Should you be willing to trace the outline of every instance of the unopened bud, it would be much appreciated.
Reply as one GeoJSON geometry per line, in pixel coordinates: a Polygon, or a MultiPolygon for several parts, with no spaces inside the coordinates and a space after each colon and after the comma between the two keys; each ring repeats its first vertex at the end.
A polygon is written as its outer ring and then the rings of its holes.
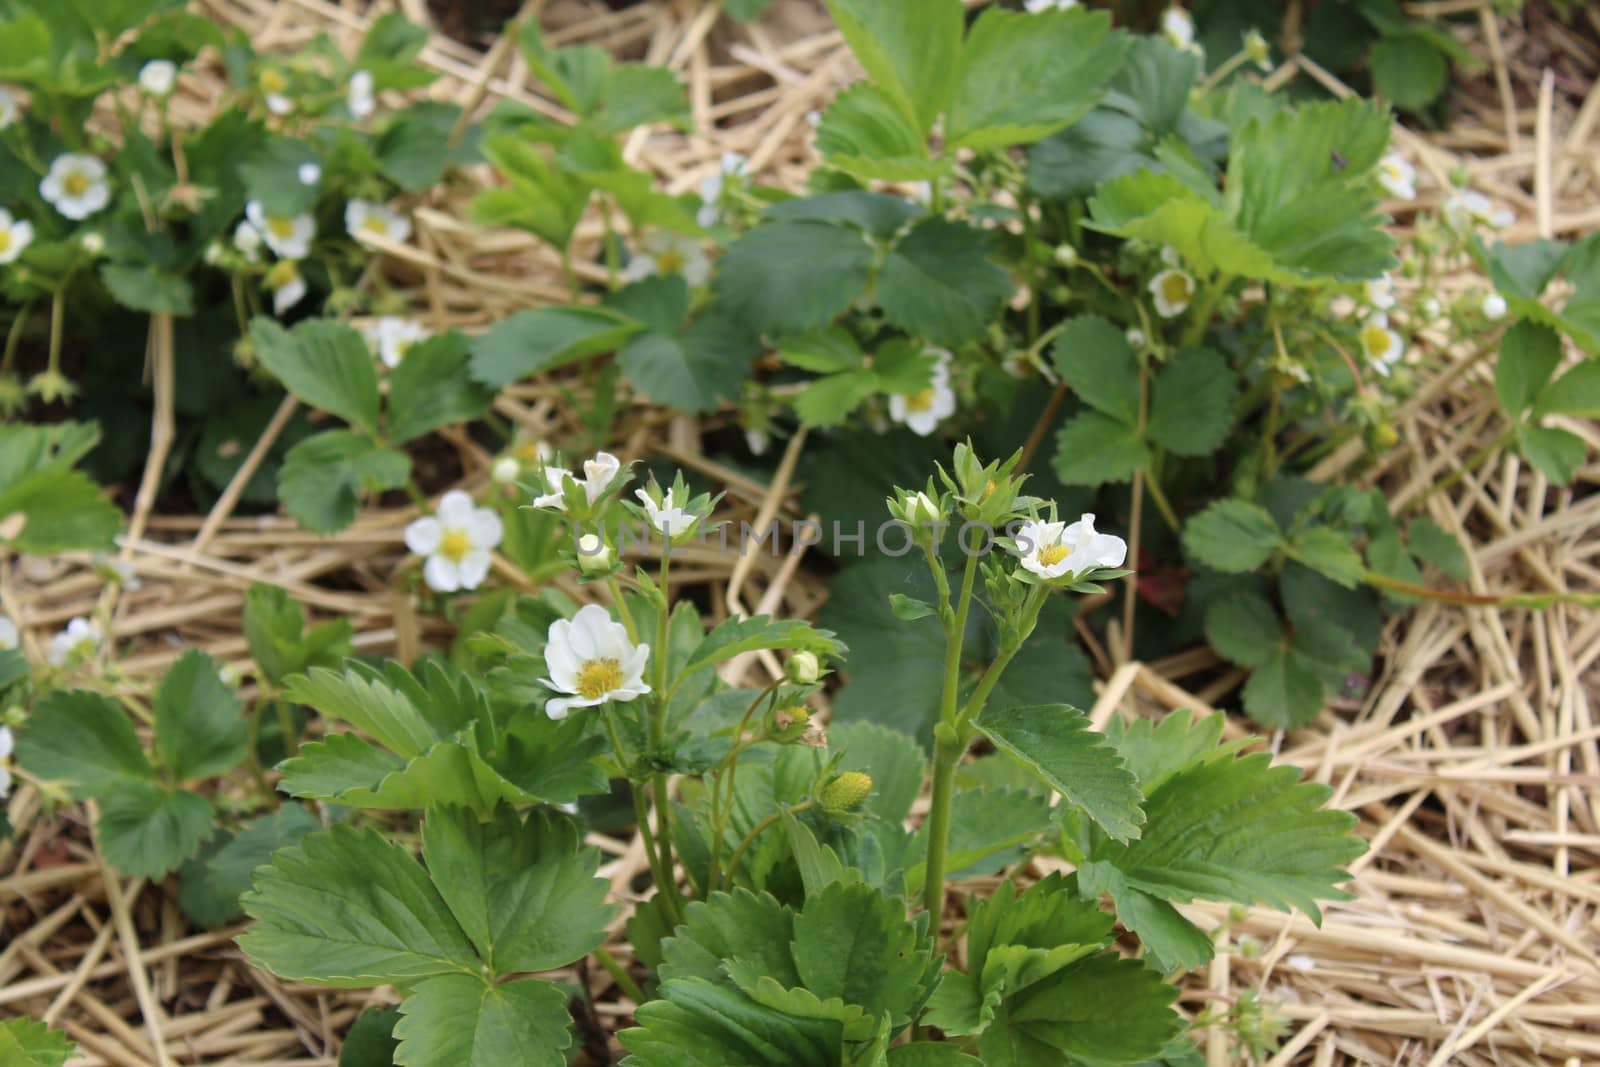
{"type": "Polygon", "coordinates": [[[105,251],[105,239],[99,232],[90,231],[83,234],[80,238],[80,244],[84,251],[93,256],[98,256],[105,251]]]}
{"type": "Polygon", "coordinates": [[[611,549],[597,534],[583,534],[577,541],[577,557],[580,570],[586,574],[602,573],[611,569],[615,557],[611,549]]]}
{"type": "Polygon", "coordinates": [[[491,477],[494,482],[501,484],[509,484],[515,482],[521,473],[521,465],[515,457],[509,456],[503,456],[496,460],[491,468],[491,477]]]}
{"type": "Polygon", "coordinates": [[[1380,423],[1373,427],[1372,434],[1374,446],[1381,450],[1387,450],[1397,444],[1399,439],[1398,433],[1393,426],[1386,423],[1380,423]]]}
{"type": "Polygon", "coordinates": [[[1057,264],[1064,268],[1071,268],[1078,264],[1080,258],[1076,249],[1071,244],[1062,244],[1055,249],[1054,258],[1057,264]]]}
{"type": "Polygon", "coordinates": [[[825,812],[832,814],[842,814],[853,810],[861,805],[872,791],[873,781],[867,774],[857,771],[848,771],[839,775],[822,788],[819,798],[820,805],[825,812]]]}
{"type": "Polygon", "coordinates": [[[817,682],[821,674],[821,667],[817,655],[808,651],[799,651],[790,656],[785,666],[785,672],[790,681],[800,685],[809,685],[817,682]]]}
{"type": "Polygon", "coordinates": [[[909,500],[907,508],[907,520],[915,525],[940,523],[944,517],[938,503],[925,492],[919,491],[909,500]]]}

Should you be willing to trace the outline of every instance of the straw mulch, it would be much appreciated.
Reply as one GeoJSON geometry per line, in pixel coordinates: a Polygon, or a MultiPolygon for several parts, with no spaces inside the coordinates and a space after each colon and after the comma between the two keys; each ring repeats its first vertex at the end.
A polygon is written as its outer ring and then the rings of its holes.
{"type": "MultiPolygon", "coordinates": [[[[1528,1064],[1600,1062],[1600,755],[1597,704],[1600,614],[1562,608],[1540,613],[1428,604],[1389,624],[1380,674],[1362,698],[1329,708],[1312,727],[1268,739],[1280,755],[1333,787],[1373,847],[1354,867],[1353,900],[1329,907],[1323,925],[1265,910],[1230,923],[1225,908],[1193,908],[1223,939],[1216,963],[1189,978],[1181,1007],[1197,1013],[1257,986],[1290,1026],[1274,1064],[1528,1064]]],[[[238,929],[196,932],[183,922],[171,886],[124,881],[98,863],[81,809],[44,810],[34,789],[19,788],[8,805],[18,835],[0,849],[0,1017],[19,1011],[64,1027],[80,1045],[79,1064],[335,1064],[343,1032],[365,1004],[393,1002],[392,991],[331,992],[278,981],[246,965],[230,942],[238,929]]],[[[277,582],[317,612],[350,615],[362,652],[407,656],[449,634],[389,588],[410,508],[369,511],[338,538],[315,538],[282,518],[237,518],[231,492],[207,516],[156,515],[145,493],[124,551],[143,584],[114,605],[130,691],[192,644],[242,663],[241,593],[253,581],[277,582]]],[[[637,134],[626,151],[675,191],[693,187],[727,149],[744,152],[768,180],[798,183],[810,158],[808,113],[855,75],[853,61],[813,0],[780,0],[768,20],[742,27],[718,18],[716,4],[650,2],[614,11],[599,3],[554,0],[537,14],[555,42],[590,41],[682,71],[699,134],[637,134]]],[[[1458,88],[1456,123],[1440,136],[1401,131],[1398,142],[1424,172],[1423,206],[1437,205],[1451,168],[1464,167],[1475,185],[1518,212],[1510,239],[1580,235],[1600,223],[1599,18],[1569,33],[1536,5],[1523,24],[1493,18],[1486,0],[1412,4],[1421,13],[1478,12],[1462,31],[1487,64],[1458,88]]],[[[1574,489],[1559,490],[1510,455],[1423,499],[1421,509],[1470,545],[1473,591],[1600,589],[1600,467],[1583,470],[1574,489]]],[[[514,309],[563,297],[557,262],[521,235],[482,232],[460,220],[467,188],[415,206],[418,241],[394,252],[385,268],[434,326],[478,327],[514,309]]],[[[1349,469],[1405,504],[1451,473],[1497,432],[1486,361],[1426,336],[1427,382],[1397,422],[1402,441],[1372,470],[1353,451],[1332,456],[1319,475],[1349,469]]],[[[617,449],[628,458],[661,454],[724,483],[734,518],[794,514],[795,440],[771,485],[757,484],[700,454],[701,423],[640,407],[626,413],[617,449]]],[[[1239,679],[1204,649],[1163,662],[1118,664],[1103,682],[1095,720],[1225,703],[1239,679]]],[[[827,591],[793,553],[781,560],[697,558],[680,577],[706,586],[718,611],[812,615],[827,591]]],[[[12,561],[0,576],[5,603],[36,641],[109,595],[84,561],[12,561]]],[[[423,57],[443,75],[434,92],[473,107],[506,97],[549,110],[512,48],[481,50],[438,36],[423,57]]],[[[207,0],[215,18],[247,29],[258,45],[290,48],[318,31],[353,40],[365,16],[318,0],[207,0]]],[[[571,427],[555,388],[537,384],[511,388],[496,408],[528,435],[559,440],[571,427]]],[[[564,976],[587,985],[593,1008],[579,1008],[580,1043],[598,1051],[632,1008],[601,971],[564,976]]],[[[595,835],[619,904],[644,866],[640,842],[595,835]]],[[[482,486],[489,457],[464,436],[452,440],[466,485],[482,486]]],[[[179,107],[203,114],[219,88],[202,73],[186,79],[179,107]]],[[[1310,76],[1341,92],[1329,74],[1292,60],[1273,80],[1310,76]]],[[[1212,1067],[1240,1061],[1219,1032],[1205,1049],[1212,1067]]],[[[412,19],[427,19],[423,0],[401,0],[412,19]]],[[[1595,426],[1568,425],[1600,452],[1595,426]]],[[[1466,273],[1446,284],[1477,291],[1484,283],[1466,273]]],[[[752,677],[775,666],[753,661],[736,668],[752,677]]],[[[502,581],[525,582],[502,564],[502,581]]]]}

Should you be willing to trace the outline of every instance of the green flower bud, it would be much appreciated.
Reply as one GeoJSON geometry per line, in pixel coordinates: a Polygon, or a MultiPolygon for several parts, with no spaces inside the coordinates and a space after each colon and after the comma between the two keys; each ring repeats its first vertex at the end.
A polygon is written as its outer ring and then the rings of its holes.
{"type": "Polygon", "coordinates": [[[790,656],[785,666],[785,673],[789,680],[800,685],[808,685],[816,683],[821,675],[821,666],[817,656],[810,651],[799,651],[790,656]]]}
{"type": "Polygon", "coordinates": [[[601,574],[610,570],[614,563],[614,551],[597,534],[583,534],[577,541],[577,557],[580,570],[586,574],[601,574]]]}

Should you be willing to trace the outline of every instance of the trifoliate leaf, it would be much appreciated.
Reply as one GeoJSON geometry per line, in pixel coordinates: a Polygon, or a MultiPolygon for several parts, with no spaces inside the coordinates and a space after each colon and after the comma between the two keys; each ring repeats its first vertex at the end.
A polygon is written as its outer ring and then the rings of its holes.
{"type": "Polygon", "coordinates": [[[331,733],[321,741],[305,744],[297,756],[283,763],[281,789],[293,796],[330,800],[349,807],[420,810],[432,804],[458,804],[487,815],[498,803],[526,804],[543,799],[507,779],[470,748],[458,742],[441,741],[408,762],[349,733],[331,733]]]}
{"type": "Polygon", "coordinates": [[[52,1030],[44,1023],[24,1017],[17,1017],[0,1023],[0,1062],[10,1067],[60,1067],[76,1052],[76,1046],[61,1033],[52,1030]]]}
{"type": "Polygon", "coordinates": [[[1530,321],[1521,321],[1509,328],[1501,338],[1499,357],[1495,365],[1495,379],[1496,393],[1505,412],[1514,418],[1519,418],[1543,392],[1561,358],[1561,343],[1559,335],[1551,327],[1530,321]]]}
{"type": "Polygon", "coordinates": [[[571,1044],[571,1019],[567,1011],[567,995],[551,982],[531,978],[498,984],[481,975],[449,974],[423,979],[401,1003],[402,1020],[393,1029],[399,1043],[394,1062],[405,1067],[563,1067],[568,1061],[563,1051],[571,1044]]]}
{"type": "Polygon", "coordinates": [[[470,343],[472,375],[488,386],[501,387],[542,372],[600,353],[612,351],[640,327],[612,310],[584,307],[542,308],[520,312],[500,321],[470,343]]]}
{"type": "Polygon", "coordinates": [[[736,396],[754,361],[763,353],[757,338],[736,321],[713,312],[701,315],[681,336],[649,331],[631,336],[618,352],[618,363],[636,386],[654,400],[688,412],[713,411],[721,402],[736,396]]]}
{"type": "Polygon", "coordinates": [[[1112,32],[1107,14],[1079,9],[1034,14],[991,8],[980,14],[967,37],[956,72],[946,129],[947,144],[953,148],[985,149],[1031,143],[1078,120],[1096,104],[1102,88],[1118,68],[1126,37],[1112,32]]]}
{"type": "Polygon", "coordinates": [[[1284,632],[1276,611],[1265,598],[1255,593],[1241,591],[1210,604],[1205,616],[1205,631],[1207,640],[1218,653],[1231,662],[1245,666],[1259,666],[1267,661],[1283,643],[1284,632]]]}
{"type": "Polygon", "coordinates": [[[1518,432],[1518,442],[1521,450],[1530,463],[1552,482],[1558,485],[1570,484],[1587,456],[1587,447],[1583,439],[1565,430],[1539,426],[1524,426],[1518,432]]]}
{"type": "Polygon", "coordinates": [[[631,1054],[628,1067],[692,1067],[715,1064],[738,1064],[742,1067],[792,1067],[800,1062],[812,1067],[842,1067],[842,1028],[836,1020],[797,1018],[758,1003],[736,988],[699,977],[666,982],[661,986],[661,997],[642,1006],[634,1013],[639,1026],[621,1032],[617,1039],[631,1054]]]}
{"type": "Polygon", "coordinates": [[[275,685],[280,685],[288,675],[302,672],[313,666],[335,666],[351,652],[349,619],[339,618],[306,628],[304,610],[283,588],[257,582],[246,592],[243,626],[252,657],[265,677],[275,685]]]}
{"type": "Polygon", "coordinates": [[[1078,806],[1111,836],[1122,841],[1139,835],[1142,818],[1137,782],[1117,751],[1102,735],[1091,730],[1086,715],[1074,708],[1059,704],[986,709],[976,728],[1000,748],[1029,767],[1070,802],[1078,806]]]}
{"type": "Polygon", "coordinates": [[[926,137],[951,98],[953,72],[961,55],[962,7],[956,0],[828,0],[828,10],[871,80],[926,137]]]}
{"type": "Polygon", "coordinates": [[[1123,331],[1101,316],[1085,315],[1071,320],[1060,333],[1051,350],[1054,365],[1072,391],[1087,404],[1116,421],[1131,427],[1137,424],[1139,417],[1139,370],[1136,356],[1123,331]]]}
{"type": "Polygon", "coordinates": [[[773,222],[756,227],[730,245],[719,262],[714,287],[725,314],[763,335],[779,335],[815,329],[828,324],[866,288],[874,251],[863,234],[854,228],[819,222],[773,222]]]}
{"type": "Polygon", "coordinates": [[[361,334],[349,325],[325,319],[310,319],[288,331],[269,319],[258,317],[251,322],[250,335],[259,360],[290,392],[307,405],[333,414],[372,436],[378,435],[379,394],[375,362],[361,334]]]}
{"type": "Polygon", "coordinates": [[[109,864],[129,877],[158,878],[176,869],[197,852],[214,828],[210,802],[197,794],[183,790],[172,790],[150,783],[125,783],[103,794],[97,828],[102,853],[109,864]]]}
{"type": "Polygon", "coordinates": [[[274,855],[272,865],[256,871],[253,891],[245,896],[242,906],[256,922],[238,941],[252,962],[282,977],[338,987],[363,987],[394,982],[407,984],[430,976],[458,973],[476,976],[481,965],[472,946],[423,868],[401,847],[376,830],[334,826],[274,855]]]}
{"type": "Polygon", "coordinates": [[[390,375],[388,426],[390,440],[400,445],[443,426],[474,420],[483,414],[493,398],[493,391],[473,380],[468,371],[470,354],[468,339],[457,330],[425,339],[413,345],[390,375]]]}
{"type": "Polygon", "coordinates": [[[1263,565],[1282,545],[1282,535],[1275,520],[1263,508],[1242,499],[1228,499],[1214,503],[1190,520],[1184,529],[1183,540],[1187,551],[1204,565],[1226,573],[1245,573],[1263,565]]]}
{"type": "Polygon", "coordinates": [[[16,736],[16,760],[29,774],[41,780],[63,783],[73,798],[103,797],[114,791],[153,781],[157,774],[144,753],[127,713],[115,702],[104,695],[82,690],[58,690],[42,698],[16,736]]]}
{"type": "Polygon", "coordinates": [[[279,474],[279,495],[288,512],[307,529],[326,534],[345,528],[354,520],[363,494],[403,486],[410,472],[410,458],[403,452],[378,446],[369,438],[350,431],[331,430],[304,439],[289,450],[279,474]]]}
{"type": "Polygon", "coordinates": [[[1057,435],[1053,469],[1058,478],[1066,485],[1095,485],[1127,481],[1149,462],[1149,451],[1133,425],[1093,411],[1082,412],[1065,423],[1057,435]]]}
{"type": "Polygon", "coordinates": [[[1159,373],[1152,384],[1147,432],[1150,439],[1178,456],[1197,456],[1209,454],[1222,444],[1233,424],[1237,379],[1224,357],[1210,348],[1188,348],[1177,353],[1159,373]]]}
{"type": "Polygon", "coordinates": [[[1009,275],[988,259],[990,240],[987,234],[967,225],[937,217],[921,221],[895,243],[883,266],[878,282],[878,298],[889,321],[909,333],[941,345],[956,346],[980,337],[1011,290],[1009,275]]]}
{"type": "Polygon", "coordinates": [[[595,877],[600,854],[583,846],[576,826],[571,821],[536,810],[524,820],[507,806],[497,809],[491,822],[483,823],[475,811],[463,808],[431,807],[423,827],[423,850],[433,881],[493,974],[548,971],[580,959],[606,940],[605,926],[613,911],[605,902],[607,883],[595,877]]]}
{"type": "Polygon", "coordinates": [[[1348,877],[1341,867],[1365,851],[1366,844],[1349,832],[1357,820],[1351,814],[1324,807],[1332,791],[1324,784],[1302,781],[1299,768],[1274,764],[1269,754],[1232,755],[1226,748],[1174,774],[1150,793],[1145,805],[1147,818],[1141,838],[1128,844],[1107,841],[1095,848],[1091,860],[1114,864],[1132,887],[1178,904],[1199,898],[1265,904],[1284,911],[1294,906],[1320,922],[1317,900],[1343,896],[1336,887],[1348,877]]]}
{"type": "Polygon", "coordinates": [[[389,685],[351,670],[340,673],[324,668],[312,668],[308,673],[290,678],[285,689],[286,699],[312,707],[328,718],[349,723],[378,740],[397,755],[408,758],[419,755],[441,737],[423,713],[401,692],[389,685]]]}
{"type": "Polygon", "coordinates": [[[872,84],[863,82],[841,92],[823,113],[815,135],[815,146],[831,165],[861,180],[908,182],[934,180],[944,172],[947,164],[929,158],[927,144],[919,130],[887,94],[872,84]]]}

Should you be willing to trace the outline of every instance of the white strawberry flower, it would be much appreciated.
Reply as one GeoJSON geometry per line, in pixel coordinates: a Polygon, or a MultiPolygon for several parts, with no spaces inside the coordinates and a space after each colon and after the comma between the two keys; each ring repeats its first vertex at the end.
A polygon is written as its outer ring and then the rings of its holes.
{"type": "Polygon", "coordinates": [[[19,98],[14,90],[8,86],[0,85],[0,130],[6,129],[18,121],[22,112],[22,106],[19,98]]]}
{"type": "Polygon", "coordinates": [[[4,800],[10,793],[12,786],[12,776],[10,770],[11,757],[14,747],[14,738],[9,727],[0,724],[0,800],[4,800]]]}
{"type": "Polygon", "coordinates": [[[65,629],[52,636],[47,654],[47,661],[53,666],[62,666],[73,660],[87,659],[97,651],[104,638],[99,627],[95,622],[80,616],[70,620],[65,629]]]}
{"type": "Polygon", "coordinates": [[[1454,193],[1445,203],[1443,211],[1446,222],[1455,230],[1464,232],[1478,225],[1499,229],[1508,225],[1516,219],[1514,213],[1506,209],[1496,210],[1484,195],[1475,191],[1467,190],[1454,193]]]}
{"type": "Polygon", "coordinates": [[[936,351],[938,357],[929,386],[909,394],[898,394],[889,396],[889,413],[894,422],[903,424],[919,436],[930,436],[942,420],[955,413],[957,406],[956,394],[950,384],[950,352],[936,351]]]}
{"type": "Polygon", "coordinates": [[[233,246],[244,258],[247,262],[254,263],[259,261],[262,242],[261,232],[250,221],[246,220],[240,222],[236,228],[232,240],[233,246]]]}
{"type": "Polygon", "coordinates": [[[698,516],[675,502],[673,488],[666,489],[659,504],[645,488],[637,488],[634,494],[641,501],[651,526],[669,540],[688,533],[698,520],[698,516]]]}
{"type": "Polygon", "coordinates": [[[151,96],[160,98],[169,95],[176,85],[177,67],[171,60],[155,59],[144,64],[138,74],[138,83],[142,91],[151,96]]]}
{"type": "Polygon", "coordinates": [[[283,259],[274,264],[264,278],[264,285],[272,293],[274,315],[281,317],[300,302],[307,294],[307,285],[298,268],[298,261],[293,259],[283,259]]]}
{"type": "Polygon", "coordinates": [[[1193,298],[1196,286],[1193,277],[1181,268],[1171,267],[1154,276],[1147,287],[1152,296],[1156,311],[1161,317],[1170,319],[1182,314],[1189,306],[1193,298]]]}
{"type": "Polygon", "coordinates": [[[1508,309],[1508,304],[1504,297],[1496,292],[1492,292],[1484,297],[1481,307],[1484,314],[1490,321],[1498,321],[1506,316],[1508,309]]]}
{"type": "Polygon", "coordinates": [[[359,121],[370,117],[376,109],[373,76],[367,70],[358,70],[350,77],[347,89],[346,103],[352,117],[359,121]]]}
{"type": "Polygon", "coordinates": [[[624,626],[612,620],[606,609],[594,603],[582,607],[571,620],[558,619],[549,626],[545,658],[549,677],[539,680],[550,689],[567,695],[547,701],[546,714],[555,721],[566,718],[571,709],[596,706],[612,700],[626,703],[652,691],[643,678],[650,651],[649,644],[633,645],[624,626]]]}
{"type": "Polygon", "coordinates": [[[420,323],[396,316],[385,316],[367,328],[365,334],[369,346],[387,367],[393,368],[399,365],[413,345],[432,336],[432,332],[420,323]]]}
{"type": "Polygon", "coordinates": [[[81,220],[103,209],[111,199],[105,164],[95,156],[70,153],[56,157],[39,187],[41,196],[53,205],[59,213],[70,219],[81,220]]]}
{"type": "Polygon", "coordinates": [[[1361,327],[1359,337],[1362,352],[1375,371],[1384,376],[1389,376],[1392,366],[1404,356],[1405,345],[1398,332],[1390,328],[1386,314],[1378,313],[1371,316],[1361,327]]]}
{"type": "Polygon", "coordinates": [[[1380,311],[1388,311],[1396,305],[1391,275],[1385,274],[1378,278],[1369,280],[1364,283],[1364,293],[1366,301],[1370,306],[1380,311]]]}
{"type": "Polygon", "coordinates": [[[352,199],[347,205],[345,213],[346,228],[350,236],[358,240],[368,237],[375,237],[398,243],[406,241],[411,232],[411,223],[409,219],[385,205],[359,199],[352,199]]]}
{"type": "Polygon", "coordinates": [[[1033,15],[1054,10],[1068,10],[1078,6],[1078,0],[1025,0],[1025,10],[1033,15]]]}
{"type": "Polygon", "coordinates": [[[416,519],[405,528],[405,544],[410,551],[426,558],[423,571],[424,581],[435,591],[447,593],[478,588],[487,575],[493,550],[500,543],[503,533],[502,521],[493,509],[477,507],[471,496],[460,490],[451,490],[441,498],[436,515],[416,519]]]}
{"type": "Polygon", "coordinates": [[[307,162],[299,165],[297,169],[297,177],[301,184],[309,187],[317,185],[322,176],[322,168],[316,162],[307,162]]]}
{"type": "Polygon", "coordinates": [[[1126,558],[1127,546],[1121,537],[1095,532],[1093,513],[1085,513],[1079,521],[1069,524],[1059,521],[1031,521],[1024,524],[1015,536],[1012,551],[1018,555],[1024,568],[1045,580],[1085,573],[1099,568],[1120,567],[1126,558]]]}
{"type": "Polygon", "coordinates": [[[702,204],[697,213],[697,220],[702,227],[711,227],[721,220],[721,203],[730,178],[738,183],[747,178],[750,172],[749,161],[745,156],[732,152],[724,152],[719,162],[717,171],[702,180],[700,191],[702,204]]]}
{"type": "Polygon", "coordinates": [[[295,260],[305,258],[309,253],[316,231],[315,221],[311,215],[306,213],[295,215],[269,215],[259,200],[249,200],[246,205],[246,217],[273,253],[282,259],[295,260]]]}
{"type": "Polygon", "coordinates": [[[1377,175],[1380,186],[1394,199],[1409,200],[1416,198],[1416,171],[1413,165],[1397,153],[1389,153],[1382,157],[1377,167],[1377,175]]]}
{"type": "Polygon", "coordinates": [[[1243,40],[1243,49],[1247,58],[1263,72],[1271,72],[1274,66],[1271,56],[1270,45],[1262,34],[1256,29],[1252,28],[1245,33],[1243,40]]]}
{"type": "Polygon", "coordinates": [[[8,264],[17,260],[33,239],[33,227],[27,220],[14,219],[8,211],[0,208],[0,264],[8,264]]]}
{"type": "Polygon", "coordinates": [[[1163,11],[1160,24],[1162,33],[1171,45],[1181,50],[1195,50],[1195,26],[1192,16],[1185,10],[1175,4],[1163,11]]]}
{"type": "Polygon", "coordinates": [[[593,505],[603,496],[607,488],[621,469],[620,461],[612,454],[602,451],[583,463],[583,477],[578,477],[570,470],[555,466],[544,466],[544,475],[549,492],[534,499],[533,507],[565,510],[564,484],[566,478],[571,477],[583,488],[589,505],[593,505]]]}
{"type": "Polygon", "coordinates": [[[708,280],[711,272],[711,263],[699,241],[692,237],[656,232],[644,238],[640,252],[632,256],[622,275],[624,281],[635,282],[655,275],[681,275],[690,287],[699,287],[708,280]]]}

